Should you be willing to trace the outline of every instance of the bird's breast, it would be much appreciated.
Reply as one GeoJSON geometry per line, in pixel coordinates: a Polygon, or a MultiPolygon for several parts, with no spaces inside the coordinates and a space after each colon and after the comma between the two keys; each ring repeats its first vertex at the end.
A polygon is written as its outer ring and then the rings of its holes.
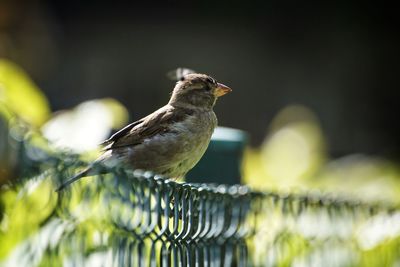
{"type": "Polygon", "coordinates": [[[157,173],[172,177],[184,176],[191,168],[193,168],[203,155],[208,147],[213,131],[217,124],[217,120],[213,111],[207,112],[195,113],[192,115],[186,116],[184,120],[170,124],[167,131],[145,139],[142,144],[133,147],[129,147],[125,154],[126,158],[133,167],[140,169],[152,170],[157,173]]]}

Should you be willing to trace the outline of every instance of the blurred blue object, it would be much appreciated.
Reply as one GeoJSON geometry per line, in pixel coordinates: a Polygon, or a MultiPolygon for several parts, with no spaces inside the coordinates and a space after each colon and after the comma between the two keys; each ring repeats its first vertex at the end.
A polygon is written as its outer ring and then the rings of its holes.
{"type": "Polygon", "coordinates": [[[217,127],[214,132],[206,152],[200,161],[186,176],[186,181],[190,183],[207,183],[230,184],[240,184],[241,180],[241,168],[244,149],[248,140],[248,135],[243,131],[236,129],[224,127],[217,127]]]}

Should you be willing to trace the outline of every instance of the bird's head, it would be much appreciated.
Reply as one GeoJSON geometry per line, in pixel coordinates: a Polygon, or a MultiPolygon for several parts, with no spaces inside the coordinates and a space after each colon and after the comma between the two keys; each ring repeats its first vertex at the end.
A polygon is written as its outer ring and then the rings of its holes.
{"type": "Polygon", "coordinates": [[[229,87],[218,82],[214,79],[207,75],[194,73],[186,75],[179,81],[177,83],[173,91],[169,104],[173,105],[190,106],[194,106],[200,108],[210,109],[214,106],[216,101],[218,97],[222,96],[232,91],[229,87]]]}

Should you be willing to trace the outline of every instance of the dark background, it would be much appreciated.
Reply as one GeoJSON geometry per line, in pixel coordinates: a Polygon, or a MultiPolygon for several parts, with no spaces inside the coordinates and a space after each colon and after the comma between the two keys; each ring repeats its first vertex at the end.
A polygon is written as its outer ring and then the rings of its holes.
{"type": "Polygon", "coordinates": [[[114,97],[126,105],[134,121],[166,103],[174,83],[166,79],[165,72],[182,65],[208,74],[233,88],[233,93],[220,100],[216,108],[220,124],[249,131],[253,145],[259,145],[265,136],[272,118],[284,107],[291,104],[304,104],[316,113],[328,140],[331,154],[335,157],[350,153],[363,153],[386,156],[398,160],[400,155],[399,94],[399,72],[398,9],[381,2],[358,4],[354,2],[312,3],[297,1],[147,1],[119,4],[115,1],[32,1],[0,0],[0,56],[12,59],[24,68],[49,98],[53,110],[69,108],[85,100],[104,97],[114,97]]]}

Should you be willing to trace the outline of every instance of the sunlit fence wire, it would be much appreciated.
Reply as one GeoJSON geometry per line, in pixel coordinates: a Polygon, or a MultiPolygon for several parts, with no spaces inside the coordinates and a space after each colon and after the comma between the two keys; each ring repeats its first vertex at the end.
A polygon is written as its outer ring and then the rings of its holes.
{"type": "MultiPolygon", "coordinates": [[[[379,204],[368,204],[315,193],[301,194],[282,194],[252,191],[244,186],[230,186],[211,184],[193,184],[177,183],[147,172],[131,172],[121,169],[113,169],[109,174],[88,178],[57,196],[57,206],[41,224],[36,234],[16,249],[8,262],[8,266],[62,266],[274,266],[393,266],[399,259],[400,214],[397,209],[379,204]]],[[[65,176],[69,166],[42,174],[42,179],[51,176],[65,176]]]]}
{"type": "MultiPolygon", "coordinates": [[[[117,179],[103,179],[101,188],[110,181],[114,184],[108,184],[105,190],[85,191],[90,197],[87,202],[88,206],[96,194],[108,214],[104,217],[112,231],[101,244],[109,246],[112,250],[107,256],[107,261],[119,266],[178,266],[248,266],[248,251],[246,239],[254,233],[252,225],[247,219],[251,209],[252,195],[246,187],[202,184],[179,184],[151,174],[138,172],[133,173],[119,172],[117,179]],[[123,175],[127,179],[120,179],[123,175]]],[[[69,203],[62,196],[60,206],[65,210],[69,203]]]]}

